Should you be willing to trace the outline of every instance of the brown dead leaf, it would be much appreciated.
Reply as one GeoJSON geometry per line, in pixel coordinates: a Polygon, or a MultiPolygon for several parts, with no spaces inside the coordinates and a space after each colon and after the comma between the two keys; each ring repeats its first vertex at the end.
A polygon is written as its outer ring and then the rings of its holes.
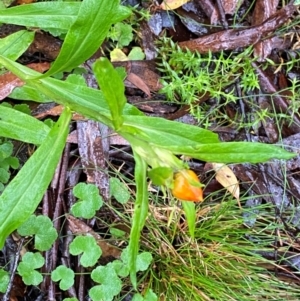
{"type": "Polygon", "coordinates": [[[133,73],[129,73],[126,78],[126,80],[127,80],[133,84],[135,86],[144,92],[149,97],[151,96],[151,92],[149,88],[145,82],[144,82],[142,78],[141,78],[137,75],[133,73]]]}
{"type": "Polygon", "coordinates": [[[164,10],[172,10],[177,8],[181,6],[190,1],[191,0],[164,0],[160,6],[159,7],[164,10]]]}
{"type": "Polygon", "coordinates": [[[264,22],[246,29],[230,29],[222,31],[201,37],[191,40],[180,42],[179,45],[180,47],[189,49],[191,51],[197,51],[200,53],[206,53],[210,51],[215,52],[223,50],[230,50],[241,47],[246,47],[257,43],[263,38],[270,33],[274,31],[290,19],[297,7],[292,4],[288,4],[271,16],[264,22]]]}
{"type": "MultiPolygon", "coordinates": [[[[9,96],[13,89],[17,87],[23,86],[25,83],[15,75],[14,74],[10,72],[6,72],[6,73],[0,76],[0,100],[2,100],[9,96]]],[[[44,62],[46,63],[33,63],[26,66],[41,73],[42,73],[49,69],[50,65],[48,62],[44,62]]]]}
{"type": "MultiPolygon", "coordinates": [[[[40,113],[36,115],[33,116],[38,119],[42,119],[48,116],[60,116],[62,112],[64,107],[62,105],[58,105],[48,109],[47,109],[43,112],[40,113]]],[[[72,120],[78,121],[79,120],[85,120],[85,117],[77,113],[73,113],[72,118],[72,120]]]]}
{"type": "Polygon", "coordinates": [[[240,201],[239,197],[240,191],[238,180],[233,172],[229,167],[224,164],[218,163],[212,163],[213,168],[216,173],[216,180],[234,196],[237,200],[240,206],[240,201]]]}
{"type": "Polygon", "coordinates": [[[80,220],[70,215],[67,215],[66,217],[69,223],[69,225],[71,232],[75,235],[91,235],[96,239],[97,243],[101,249],[102,251],[102,256],[105,257],[112,256],[116,258],[120,258],[121,251],[116,247],[107,243],[102,237],[91,229],[87,224],[80,220]]]}

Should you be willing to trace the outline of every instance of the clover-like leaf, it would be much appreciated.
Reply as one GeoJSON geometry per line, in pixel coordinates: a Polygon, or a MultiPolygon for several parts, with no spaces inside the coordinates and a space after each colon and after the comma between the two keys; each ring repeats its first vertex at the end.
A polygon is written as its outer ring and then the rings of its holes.
{"type": "Polygon", "coordinates": [[[92,218],[95,214],[96,210],[99,210],[103,203],[102,197],[99,195],[99,191],[97,187],[95,185],[91,184],[79,183],[73,189],[73,193],[79,200],[71,207],[71,211],[74,216],[77,217],[82,217],[87,219],[92,218]]]}
{"type": "Polygon", "coordinates": [[[2,269],[0,269],[0,292],[4,293],[6,290],[9,283],[10,277],[9,278],[9,273],[6,271],[2,269]]]}
{"type": "Polygon", "coordinates": [[[31,235],[35,235],[35,248],[41,251],[44,251],[49,249],[56,239],[58,235],[56,230],[53,226],[52,222],[48,217],[41,215],[39,216],[31,215],[28,220],[18,228],[18,233],[23,236],[31,235]]]}
{"type": "Polygon", "coordinates": [[[158,299],[157,295],[150,289],[148,290],[147,291],[143,297],[141,294],[137,293],[134,295],[132,301],[157,301],[158,299]]]}
{"type": "Polygon", "coordinates": [[[44,260],[43,256],[39,253],[37,253],[27,252],[23,257],[21,262],[19,264],[17,269],[25,284],[28,285],[37,285],[41,283],[43,279],[42,275],[38,271],[34,270],[40,268],[44,265],[44,260]]]}
{"type": "Polygon", "coordinates": [[[87,267],[95,265],[97,261],[100,257],[102,253],[102,251],[98,245],[94,237],[90,236],[77,236],[72,242],[70,245],[70,253],[73,255],[78,255],[82,253],[83,253],[80,259],[80,264],[81,262],[82,266],[87,267]]]}
{"type": "MultiPolygon", "coordinates": [[[[153,259],[151,253],[147,252],[143,252],[138,255],[137,254],[136,265],[136,271],[144,271],[148,268],[151,263],[152,259],[153,259]]],[[[129,256],[128,247],[124,249],[121,254],[121,259],[127,266],[128,264],[129,256]]]]}
{"type": "Polygon", "coordinates": [[[89,292],[89,295],[93,301],[103,300],[107,301],[111,301],[117,294],[119,294],[122,288],[122,283],[120,279],[116,273],[114,267],[110,264],[104,266],[100,266],[93,270],[91,276],[94,281],[102,284],[94,286],[89,292]]]}
{"type": "Polygon", "coordinates": [[[118,275],[118,276],[123,277],[127,277],[129,274],[129,268],[128,264],[123,262],[124,261],[119,260],[115,260],[111,263],[115,270],[118,275]]]}
{"type": "Polygon", "coordinates": [[[109,179],[110,189],[110,195],[114,197],[119,203],[124,204],[129,200],[130,196],[130,194],[125,184],[121,182],[118,178],[113,177],[109,179]]]}
{"type": "Polygon", "coordinates": [[[74,283],[74,275],[75,277],[73,270],[70,269],[63,265],[61,265],[56,268],[56,269],[52,271],[51,275],[51,279],[56,282],[60,281],[59,286],[61,290],[66,290],[70,288],[74,283]]]}
{"type": "Polygon", "coordinates": [[[117,41],[118,42],[118,46],[121,48],[125,46],[128,46],[131,41],[133,40],[133,36],[132,29],[131,25],[119,22],[112,27],[108,35],[108,37],[112,39],[113,41],[117,41]]]}

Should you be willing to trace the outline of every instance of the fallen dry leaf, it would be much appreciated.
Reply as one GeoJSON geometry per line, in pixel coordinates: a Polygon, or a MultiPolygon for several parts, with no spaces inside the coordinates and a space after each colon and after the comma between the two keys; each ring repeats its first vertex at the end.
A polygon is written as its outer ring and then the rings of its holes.
{"type": "Polygon", "coordinates": [[[199,53],[216,52],[223,50],[229,50],[237,48],[244,47],[255,44],[267,35],[274,31],[285,23],[293,14],[296,9],[296,5],[288,4],[271,16],[265,21],[258,25],[247,28],[230,29],[214,33],[200,37],[196,39],[180,42],[179,43],[180,48],[186,48],[191,51],[198,51],[199,53]]]}
{"type": "Polygon", "coordinates": [[[164,0],[160,6],[159,7],[164,10],[172,10],[177,8],[181,6],[190,1],[191,0],[164,0]]]}
{"type": "Polygon", "coordinates": [[[129,73],[126,78],[126,80],[128,80],[130,82],[145,93],[149,97],[151,96],[151,92],[149,88],[145,82],[144,82],[142,78],[141,78],[137,75],[133,73],[129,73]]]}
{"type": "MultiPolygon", "coordinates": [[[[2,100],[9,96],[11,92],[12,92],[14,88],[19,87],[24,85],[24,82],[11,72],[6,72],[0,76],[0,100],[2,100]]],[[[49,69],[50,65],[48,62],[44,62],[46,63],[33,63],[26,66],[28,67],[42,73],[49,69]]]]}
{"type": "Polygon", "coordinates": [[[237,200],[240,206],[239,200],[240,201],[239,197],[240,191],[238,180],[233,172],[229,167],[224,164],[218,163],[212,163],[213,168],[216,173],[216,180],[234,196],[237,200]]]}

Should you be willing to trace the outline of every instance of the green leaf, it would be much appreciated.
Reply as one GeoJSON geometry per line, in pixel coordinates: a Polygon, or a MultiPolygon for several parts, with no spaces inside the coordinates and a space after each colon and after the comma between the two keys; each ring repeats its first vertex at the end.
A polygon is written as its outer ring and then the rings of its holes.
{"type": "Polygon", "coordinates": [[[110,192],[110,196],[113,196],[119,203],[123,204],[127,203],[130,198],[130,194],[125,184],[118,179],[118,178],[113,177],[109,179],[110,192]]]}
{"type": "MultiPolygon", "coordinates": [[[[34,32],[30,32],[25,30],[21,30],[6,37],[2,39],[0,39],[0,54],[12,60],[15,60],[21,56],[27,49],[32,42],[34,38],[34,32]]],[[[1,9],[0,12],[1,14],[1,9]]],[[[1,15],[0,18],[1,20],[1,15]]]]}
{"type": "Polygon", "coordinates": [[[142,229],[145,223],[147,217],[148,209],[148,200],[147,179],[146,175],[147,171],[147,165],[145,161],[137,154],[133,148],[135,163],[136,163],[135,168],[136,195],[134,207],[134,211],[131,230],[130,235],[130,239],[128,249],[128,261],[130,273],[130,278],[133,285],[136,289],[137,284],[136,275],[136,263],[139,247],[139,241],[142,229]]]}
{"type": "Polygon", "coordinates": [[[152,254],[149,252],[143,252],[137,256],[137,258],[136,267],[137,271],[144,271],[148,269],[153,259],[152,254]]]}
{"type": "Polygon", "coordinates": [[[5,165],[6,163],[8,167],[9,165],[12,169],[16,169],[19,168],[20,162],[19,164],[19,159],[15,157],[8,157],[10,158],[6,158],[4,161],[5,165]]]}
{"type": "Polygon", "coordinates": [[[0,269],[0,292],[4,293],[4,291],[5,293],[10,280],[10,277],[8,272],[2,269],[0,269]]]}
{"type": "Polygon", "coordinates": [[[27,221],[21,225],[18,229],[18,233],[23,236],[35,235],[35,248],[40,251],[44,251],[48,250],[57,238],[58,236],[56,229],[54,228],[51,220],[46,216],[41,215],[39,216],[31,215],[27,221]]]}
{"type": "Polygon", "coordinates": [[[0,130],[1,136],[37,145],[40,145],[45,139],[49,133],[50,129],[47,125],[33,117],[9,107],[1,106],[0,109],[0,130]]]}
{"type": "Polygon", "coordinates": [[[96,211],[100,209],[103,204],[103,200],[99,193],[99,189],[93,184],[78,183],[73,189],[73,195],[80,199],[71,207],[71,211],[74,216],[78,217],[82,217],[87,219],[92,218],[95,214],[96,211]]]}
{"type": "Polygon", "coordinates": [[[10,173],[6,170],[5,169],[0,167],[0,182],[6,184],[8,181],[10,177],[10,173]]]}
{"type": "Polygon", "coordinates": [[[145,55],[141,48],[139,47],[133,47],[129,54],[128,55],[128,59],[131,60],[143,60],[145,59],[145,55]]]}
{"type": "Polygon", "coordinates": [[[292,158],[296,156],[296,154],[287,151],[279,146],[261,143],[243,142],[225,142],[227,143],[200,144],[194,147],[188,146],[171,146],[168,148],[176,154],[182,154],[187,156],[209,162],[224,163],[241,163],[245,162],[252,163],[264,162],[273,159],[283,159],[287,160],[292,158]]]}
{"type": "Polygon", "coordinates": [[[148,289],[146,292],[144,297],[144,301],[156,301],[158,300],[158,296],[151,290],[153,289],[148,289]]]}
{"type": "MultiPolygon", "coordinates": [[[[0,55],[0,63],[19,77],[24,81],[27,82],[27,86],[24,86],[20,89],[14,89],[18,91],[16,99],[24,99],[42,102],[49,102],[54,101],[65,106],[69,106],[74,111],[79,112],[83,115],[112,127],[109,107],[105,100],[102,92],[98,90],[51,78],[35,80],[30,80],[27,78],[37,77],[42,74],[31,69],[8,59],[0,55]],[[26,92],[23,96],[22,92],[26,92]]],[[[126,103],[123,114],[138,115],[145,115],[135,107],[126,103]]],[[[10,96],[14,95],[14,91],[10,96]]]]}
{"type": "Polygon", "coordinates": [[[64,301],[80,301],[76,298],[66,298],[64,299],[62,300],[64,301]]]}
{"type": "Polygon", "coordinates": [[[125,92],[125,87],[117,71],[113,67],[111,63],[105,58],[101,58],[95,62],[93,66],[93,70],[96,77],[98,83],[109,106],[112,118],[113,123],[115,130],[119,130],[122,125],[123,121],[122,114],[124,107],[126,103],[126,98],[124,94],[125,92]]]}
{"type": "Polygon", "coordinates": [[[6,184],[8,181],[10,177],[10,173],[6,170],[5,169],[0,167],[0,182],[6,184]]]}
{"type": "Polygon", "coordinates": [[[194,239],[195,235],[196,214],[195,204],[194,202],[181,201],[184,210],[187,221],[188,226],[189,228],[189,232],[192,239],[194,239]]]}
{"type": "Polygon", "coordinates": [[[134,295],[132,301],[157,301],[158,299],[158,298],[154,292],[150,289],[148,289],[145,294],[144,297],[140,294],[138,294],[138,293],[134,295]]]}
{"type": "Polygon", "coordinates": [[[118,42],[118,46],[119,48],[123,48],[124,46],[128,46],[129,44],[133,39],[132,27],[131,25],[119,22],[115,24],[111,30],[109,35],[107,36],[110,38],[114,41],[116,41],[118,42]]]}
{"type": "Polygon", "coordinates": [[[91,288],[89,295],[93,301],[105,300],[106,301],[112,301],[115,296],[120,293],[122,287],[122,283],[111,264],[104,266],[100,266],[93,270],[91,274],[91,278],[98,283],[102,283],[102,285],[97,285],[91,288]]]}
{"type": "Polygon", "coordinates": [[[37,271],[34,270],[40,268],[44,265],[45,261],[43,257],[40,253],[36,253],[28,252],[23,256],[22,261],[23,262],[20,262],[17,269],[25,284],[28,285],[38,285],[42,282],[43,278],[41,274],[37,271]]]}
{"type": "Polygon", "coordinates": [[[0,143],[0,161],[1,161],[7,158],[12,155],[13,149],[13,144],[9,141],[5,142],[4,141],[1,145],[0,143]]]}
{"type": "Polygon", "coordinates": [[[109,231],[111,235],[117,238],[124,238],[126,233],[125,231],[115,228],[110,228],[109,231]]]}
{"type": "MultiPolygon", "coordinates": [[[[137,255],[135,264],[136,266],[136,272],[140,271],[144,271],[148,269],[153,259],[152,254],[149,252],[143,252],[137,255]]],[[[121,259],[125,265],[130,265],[129,260],[130,262],[130,252],[129,247],[128,247],[124,249],[121,254],[121,259]]]]}
{"type": "Polygon", "coordinates": [[[94,237],[90,236],[79,236],[74,239],[70,245],[70,253],[73,255],[78,255],[82,253],[83,253],[80,259],[80,264],[81,262],[82,266],[87,267],[95,265],[97,261],[100,257],[102,253],[102,251],[98,245],[94,237]]]}
{"type": "MultiPolygon", "coordinates": [[[[107,35],[109,29],[117,17],[116,17],[119,12],[119,0],[84,0],[81,4],[76,20],[71,26],[66,36],[59,55],[49,70],[41,77],[47,77],[64,70],[77,67],[83,62],[92,56],[101,45],[107,35]]],[[[132,12],[129,9],[128,13],[132,12]]]]}
{"type": "Polygon", "coordinates": [[[132,301],[144,301],[144,299],[142,295],[140,294],[135,294],[132,299],[132,301]]]}
{"type": "Polygon", "coordinates": [[[173,176],[173,172],[172,168],[166,167],[156,167],[158,168],[154,168],[148,171],[148,175],[151,180],[153,184],[159,186],[166,185],[166,184],[170,178],[171,180],[173,176]]]}
{"type": "Polygon", "coordinates": [[[77,2],[68,2],[66,3],[58,1],[54,1],[52,2],[43,2],[31,4],[16,6],[0,11],[0,22],[30,27],[63,29],[68,30],[74,22],[75,20],[81,5],[81,3],[77,2]]]}
{"type": "Polygon", "coordinates": [[[202,129],[198,127],[174,121],[167,120],[162,118],[155,117],[141,116],[129,116],[125,115],[124,118],[124,126],[129,126],[136,129],[141,133],[139,138],[158,146],[161,146],[168,149],[172,147],[178,146],[195,146],[201,143],[219,143],[218,135],[208,130],[202,129]]]}
{"type": "Polygon", "coordinates": [[[65,108],[58,121],[50,131],[48,135],[41,145],[29,159],[19,172],[4,190],[0,197],[0,249],[3,247],[6,237],[28,219],[30,215],[34,212],[37,207],[53,176],[65,144],[69,129],[69,123],[71,119],[71,113],[69,109],[65,108]]]}
{"type": "Polygon", "coordinates": [[[51,272],[51,279],[56,282],[60,281],[59,286],[60,289],[66,291],[64,290],[68,290],[74,283],[74,279],[75,275],[73,271],[73,270],[70,269],[63,265],[59,265],[55,270],[51,272]]]}

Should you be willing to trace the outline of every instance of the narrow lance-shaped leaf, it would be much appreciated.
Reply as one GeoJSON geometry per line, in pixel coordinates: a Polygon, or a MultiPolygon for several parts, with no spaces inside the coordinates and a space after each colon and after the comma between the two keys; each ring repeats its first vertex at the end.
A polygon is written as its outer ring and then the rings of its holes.
{"type": "Polygon", "coordinates": [[[51,28],[68,30],[75,20],[79,10],[81,3],[77,2],[67,2],[53,1],[51,2],[43,2],[16,6],[6,9],[0,11],[0,22],[30,27],[47,28],[51,28]]]}
{"type": "MultiPolygon", "coordinates": [[[[55,73],[76,67],[93,55],[100,46],[106,37],[109,29],[115,20],[121,18],[118,15],[119,11],[123,13],[125,19],[124,8],[120,11],[119,7],[119,0],[84,0],[81,5],[76,20],[72,25],[66,36],[59,55],[48,72],[47,72],[41,77],[46,77],[55,74],[55,73]]],[[[130,10],[127,10],[127,17],[130,13],[130,10]]]]}
{"type": "MultiPolygon", "coordinates": [[[[77,85],[52,78],[38,79],[33,79],[29,80],[29,78],[38,77],[42,74],[12,61],[5,57],[0,55],[0,63],[24,81],[26,81],[28,86],[46,95],[50,101],[54,101],[65,106],[69,106],[73,110],[80,113],[85,116],[105,124],[112,127],[111,118],[108,105],[105,100],[101,91],[87,87],[77,85]]],[[[142,115],[142,113],[136,108],[130,104],[126,103],[123,114],[142,115]]],[[[35,94],[30,93],[34,100],[40,102],[46,102],[47,98],[41,96],[37,93],[35,94]]]]}
{"type": "Polygon", "coordinates": [[[3,106],[0,106],[0,130],[1,136],[22,141],[24,142],[31,143],[36,145],[40,145],[48,135],[50,129],[47,125],[33,117],[11,108],[3,106]]]}
{"type": "Polygon", "coordinates": [[[114,68],[107,58],[101,58],[97,60],[93,66],[93,70],[99,85],[109,106],[112,118],[113,123],[115,130],[119,130],[123,122],[122,114],[125,103],[126,105],[125,88],[123,82],[118,73],[114,68]]]}
{"type": "Polygon", "coordinates": [[[147,165],[145,161],[134,151],[135,164],[135,171],[136,193],[136,198],[134,208],[134,213],[132,222],[132,226],[130,236],[130,240],[128,249],[130,277],[132,283],[135,289],[137,285],[136,276],[136,262],[138,253],[139,245],[139,241],[142,229],[145,223],[148,211],[148,200],[147,179],[146,175],[147,171],[147,165]]]}
{"type": "Polygon", "coordinates": [[[0,250],[3,246],[6,238],[9,234],[20,226],[34,212],[38,205],[52,178],[59,160],[65,144],[69,128],[69,123],[71,119],[71,114],[70,109],[66,108],[53,128],[52,128],[47,137],[42,144],[26,163],[16,176],[5,189],[0,197],[0,250]]]}
{"type": "Polygon", "coordinates": [[[176,154],[180,154],[188,156],[208,162],[225,163],[244,163],[242,162],[254,163],[265,162],[271,159],[282,159],[287,160],[293,158],[297,154],[287,151],[280,146],[261,143],[243,142],[227,142],[225,143],[216,143],[200,144],[196,147],[186,146],[171,146],[168,148],[176,154]]]}
{"type": "Polygon", "coordinates": [[[185,213],[185,215],[189,229],[189,232],[192,239],[194,239],[195,233],[196,215],[195,203],[192,202],[182,201],[182,205],[185,213]]]}
{"type": "Polygon", "coordinates": [[[161,146],[167,149],[172,146],[196,146],[201,143],[201,144],[208,143],[219,143],[218,135],[211,131],[194,126],[174,121],[167,120],[162,118],[145,116],[129,116],[124,116],[124,126],[130,126],[135,129],[136,129],[141,133],[139,138],[152,143],[158,146],[161,146]]]}
{"type": "Polygon", "coordinates": [[[0,54],[12,60],[15,60],[24,53],[32,42],[34,38],[34,32],[30,32],[25,30],[21,30],[8,36],[2,39],[0,39],[0,54]]]}

